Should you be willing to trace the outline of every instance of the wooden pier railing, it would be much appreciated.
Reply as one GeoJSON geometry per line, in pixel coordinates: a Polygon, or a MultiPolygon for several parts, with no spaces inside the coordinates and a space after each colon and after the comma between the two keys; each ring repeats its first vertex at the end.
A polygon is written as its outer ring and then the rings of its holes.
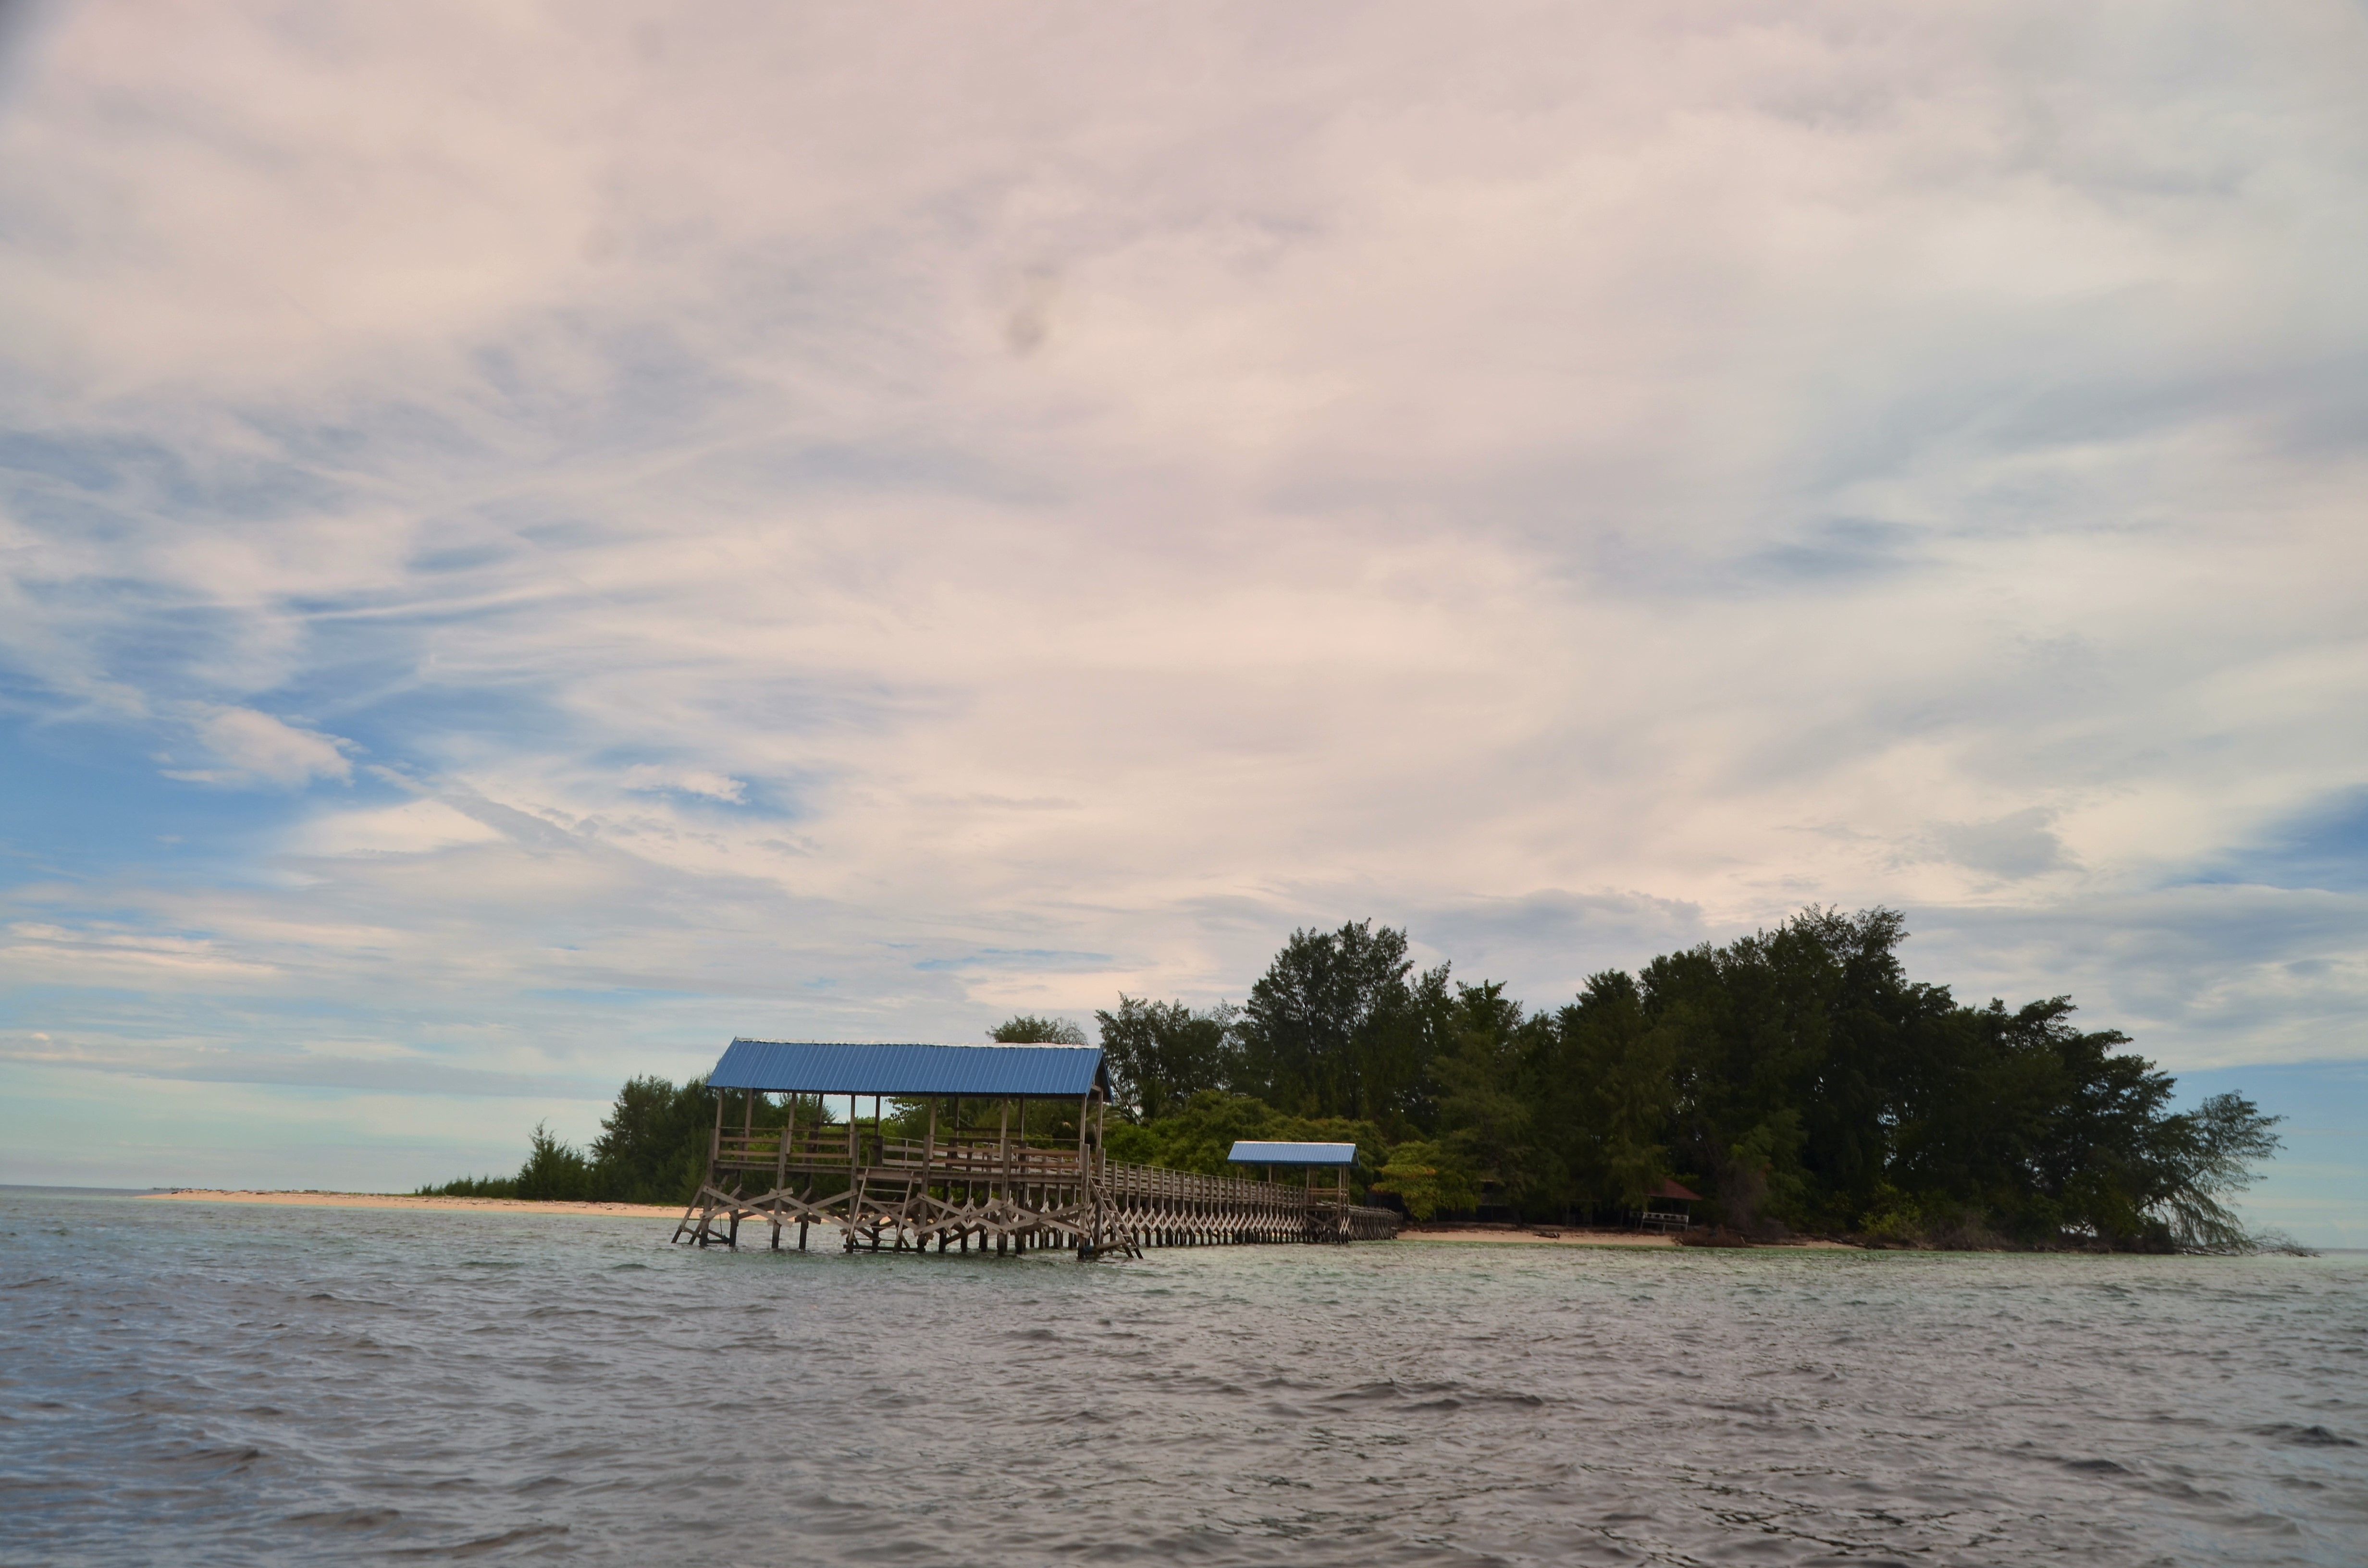
{"type": "Polygon", "coordinates": [[[1340,1242],[1395,1238],[1400,1221],[1395,1211],[1349,1203],[1344,1177],[1326,1184],[1259,1181],[1110,1162],[1086,1138],[1057,1146],[972,1129],[914,1139],[891,1128],[821,1123],[714,1135],[710,1174],[676,1232],[677,1240],[736,1246],[743,1221],[768,1224],[776,1248],[792,1229],[801,1250],[814,1225],[836,1228],[845,1249],[969,1251],[973,1244],[1002,1253],[1074,1246],[1081,1257],[1139,1253],[1144,1247],[1264,1242],[1340,1242]]]}

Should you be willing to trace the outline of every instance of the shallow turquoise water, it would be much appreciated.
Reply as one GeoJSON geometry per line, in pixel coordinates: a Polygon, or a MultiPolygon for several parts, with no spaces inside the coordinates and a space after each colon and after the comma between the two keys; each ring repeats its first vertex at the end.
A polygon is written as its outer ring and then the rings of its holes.
{"type": "Polygon", "coordinates": [[[1128,1264],[671,1250],[662,1222],[161,1203],[0,1190],[0,1562],[234,1563],[483,1555],[640,1563],[1167,1562],[1315,1564],[1560,1562],[2361,1562],[2368,1512],[2368,1258],[2214,1260],[1588,1250],[1413,1244],[1168,1251],[1128,1264]]]}

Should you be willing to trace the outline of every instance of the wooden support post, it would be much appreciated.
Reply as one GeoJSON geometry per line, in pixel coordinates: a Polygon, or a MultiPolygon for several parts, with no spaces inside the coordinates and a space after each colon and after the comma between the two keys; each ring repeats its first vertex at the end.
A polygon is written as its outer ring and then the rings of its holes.
{"type": "Polygon", "coordinates": [[[798,1096],[792,1094],[785,1096],[785,1117],[780,1138],[776,1184],[777,1188],[785,1187],[791,1146],[795,1126],[795,1108],[798,1096]]]}
{"type": "Polygon", "coordinates": [[[909,1181],[905,1210],[906,1221],[916,1232],[915,1248],[924,1253],[928,1251],[928,1229],[935,1213],[934,1168],[938,1105],[937,1096],[928,1096],[925,1101],[926,1118],[921,1166],[916,1184],[909,1181]]]}
{"type": "Polygon", "coordinates": [[[795,1094],[786,1094],[784,1097],[784,1120],[777,1146],[777,1163],[771,1223],[771,1245],[774,1250],[780,1250],[782,1227],[780,1218],[780,1194],[786,1188],[791,1134],[794,1125],[795,1094]]]}

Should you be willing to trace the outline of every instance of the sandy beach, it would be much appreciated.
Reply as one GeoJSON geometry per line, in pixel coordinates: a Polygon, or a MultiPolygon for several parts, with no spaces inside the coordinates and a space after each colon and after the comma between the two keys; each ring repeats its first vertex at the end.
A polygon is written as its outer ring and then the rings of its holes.
{"type": "Polygon", "coordinates": [[[1670,1247],[1677,1245],[1674,1236],[1623,1231],[1572,1229],[1542,1232],[1507,1228],[1460,1226],[1410,1227],[1400,1232],[1400,1240],[1427,1242],[1486,1243],[1513,1244],[1670,1247]]]}
{"type": "MultiPolygon", "coordinates": [[[[1511,1228],[1434,1226],[1412,1228],[1400,1232],[1400,1240],[1421,1242],[1447,1242],[1577,1246],[1674,1247],[1679,1244],[1674,1235],[1644,1233],[1622,1230],[1593,1230],[1574,1228],[1539,1231],[1511,1228]]],[[[1754,1243],[1754,1247],[1768,1246],[1820,1250],[1861,1250],[1840,1242],[1801,1238],[1771,1243],[1754,1243]]]]}
{"type": "Polygon", "coordinates": [[[487,1211],[680,1220],[681,1209],[629,1204],[336,1192],[313,1190],[175,1189],[142,1196],[159,1200],[349,1208],[487,1211]]]}

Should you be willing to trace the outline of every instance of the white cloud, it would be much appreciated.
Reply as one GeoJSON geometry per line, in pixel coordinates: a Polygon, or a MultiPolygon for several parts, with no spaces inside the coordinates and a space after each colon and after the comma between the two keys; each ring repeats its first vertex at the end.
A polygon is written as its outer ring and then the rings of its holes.
{"type": "Polygon", "coordinates": [[[166,769],[168,777],[192,781],[231,785],[270,784],[297,789],[320,777],[344,780],[351,778],[352,766],[334,738],[295,728],[270,715],[248,709],[233,707],[217,710],[199,722],[196,732],[222,767],[166,769]]]}
{"type": "Polygon", "coordinates": [[[499,842],[498,831],[439,801],[417,800],[397,806],[329,813],[314,818],[288,836],[287,850],[296,856],[416,855],[465,846],[499,842]]]}
{"type": "Polygon", "coordinates": [[[9,975],[16,985],[126,985],[168,990],[176,986],[252,985],[279,978],[273,966],[233,947],[200,937],[152,932],[120,926],[74,927],[24,920],[0,930],[0,974],[9,975]]]}
{"type": "MultiPolygon", "coordinates": [[[[609,10],[77,7],[58,17],[0,114],[2,340],[0,652],[46,719],[132,728],[176,755],[194,712],[209,752],[176,776],[244,785],[350,781],[352,807],[233,839],[157,804],[139,835],[184,838],[170,872],[93,854],[8,912],[66,931],[117,918],[258,967],[258,1007],[208,1016],[225,1040],[353,1001],[389,1039],[523,1074],[538,1051],[684,1063],[736,1029],[967,1035],[1011,998],[1077,1014],[1115,991],[1236,998],[1290,926],[1374,915],[1551,1004],[1590,971],[1827,903],[1896,902],[1935,933],[1916,961],[1973,986],[2060,971],[2201,1061],[2321,1046],[2368,998],[2351,925],[2294,938],[2317,970],[2215,953],[2209,919],[2150,904],[2164,886],[2368,776],[2368,542],[2353,365],[2368,341],[2356,262],[2368,239],[2368,40],[2356,15],[2297,6],[2070,13],[2044,4],[1864,10],[1713,4],[1664,9],[1056,11],[1020,34],[989,11],[609,10]],[[252,863],[197,879],[209,842],[252,863]]],[[[166,991],[137,1028],[181,1028],[166,991]]]]}
{"type": "Polygon", "coordinates": [[[625,768],[619,780],[625,790],[638,791],[678,791],[737,804],[745,799],[744,782],[710,770],[654,765],[637,765],[625,768]]]}

